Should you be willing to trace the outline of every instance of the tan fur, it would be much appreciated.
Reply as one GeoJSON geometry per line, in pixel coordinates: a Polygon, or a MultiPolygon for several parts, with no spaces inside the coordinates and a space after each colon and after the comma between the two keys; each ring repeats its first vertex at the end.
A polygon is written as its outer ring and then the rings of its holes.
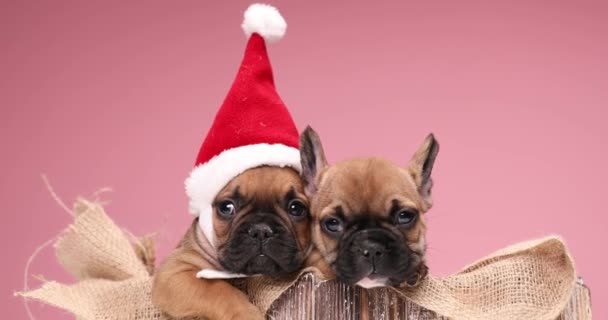
{"type": "MultiPolygon", "coordinates": [[[[201,248],[202,234],[195,220],[176,249],[163,263],[154,277],[152,296],[153,303],[173,318],[204,319],[264,319],[264,316],[259,309],[252,304],[244,293],[223,280],[198,279],[195,274],[203,268],[215,267],[205,258],[206,254],[201,248]]],[[[308,199],[304,196],[303,185],[297,173],[293,169],[273,167],[260,167],[246,171],[232,180],[216,197],[216,201],[220,201],[238,189],[240,193],[252,198],[265,200],[269,203],[275,203],[281,218],[286,219],[302,250],[308,252],[310,241],[309,223],[292,224],[284,209],[278,207],[278,203],[291,188],[295,189],[298,198],[308,206],[308,199]]],[[[220,247],[224,245],[230,232],[240,221],[236,216],[233,222],[213,218],[215,229],[220,247]]]]}

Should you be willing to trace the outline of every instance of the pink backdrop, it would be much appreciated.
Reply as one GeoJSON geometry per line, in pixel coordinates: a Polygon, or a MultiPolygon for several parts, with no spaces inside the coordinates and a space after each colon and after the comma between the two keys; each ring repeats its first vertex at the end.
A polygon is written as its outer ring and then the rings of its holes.
{"type": "MultiPolygon", "coordinates": [[[[404,164],[427,133],[433,131],[442,145],[435,169],[435,206],[429,213],[430,270],[437,274],[449,274],[472,261],[513,242],[551,234],[564,236],[582,274],[592,290],[596,319],[608,319],[606,270],[607,220],[605,206],[608,154],[606,147],[608,86],[608,2],[559,4],[554,1],[505,1],[501,4],[455,2],[415,4],[398,1],[325,2],[319,1],[275,1],[289,23],[286,39],[269,49],[279,89],[301,129],[309,123],[321,134],[331,161],[359,155],[381,155],[404,164]]],[[[148,1],[15,1],[0,5],[0,113],[2,230],[0,241],[5,257],[0,276],[3,312],[7,318],[24,319],[23,305],[11,294],[22,287],[24,263],[35,248],[67,226],[71,219],[56,206],[43,185],[39,174],[47,173],[59,194],[67,201],[109,185],[113,190],[109,212],[117,222],[138,234],[156,232],[161,258],[175,245],[190,221],[182,185],[205,133],[234,76],[246,42],[240,29],[241,13],[250,2],[239,1],[185,1],[156,3],[148,1]]],[[[71,280],[57,265],[51,249],[46,249],[32,266],[32,274],[44,274],[48,279],[71,280]]],[[[65,313],[33,303],[34,313],[44,319],[66,319],[65,313]]]]}

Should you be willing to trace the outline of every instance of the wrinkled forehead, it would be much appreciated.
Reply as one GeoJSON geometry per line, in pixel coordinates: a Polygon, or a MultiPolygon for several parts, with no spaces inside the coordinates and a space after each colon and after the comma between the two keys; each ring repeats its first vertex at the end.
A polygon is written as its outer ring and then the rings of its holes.
{"type": "Polygon", "coordinates": [[[278,195],[283,195],[289,192],[303,193],[304,186],[299,175],[296,170],[288,167],[278,167],[264,166],[247,170],[231,180],[218,194],[216,198],[228,196],[238,191],[242,195],[258,199],[263,199],[269,197],[274,197],[278,195]]]}
{"type": "Polygon", "coordinates": [[[412,178],[405,170],[387,161],[380,159],[365,159],[363,160],[355,160],[339,163],[327,169],[321,178],[320,184],[315,205],[322,209],[322,215],[330,214],[332,210],[338,207],[351,214],[361,214],[387,216],[396,204],[402,207],[418,208],[421,201],[412,178]]]}

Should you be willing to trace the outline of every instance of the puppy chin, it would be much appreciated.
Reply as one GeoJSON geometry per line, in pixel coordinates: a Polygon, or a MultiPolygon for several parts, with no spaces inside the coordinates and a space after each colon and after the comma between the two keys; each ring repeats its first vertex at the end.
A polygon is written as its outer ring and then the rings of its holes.
{"type": "Polygon", "coordinates": [[[365,277],[357,282],[356,285],[367,289],[371,288],[380,287],[384,287],[389,286],[389,281],[388,277],[374,277],[370,275],[365,277]]]}
{"type": "Polygon", "coordinates": [[[244,249],[252,254],[246,256],[240,255],[239,257],[229,256],[219,260],[223,267],[231,272],[239,273],[247,275],[259,275],[276,276],[296,271],[302,263],[302,259],[299,258],[299,254],[291,252],[286,252],[275,254],[272,253],[267,250],[262,251],[257,248],[244,249]]]}
{"type": "Polygon", "coordinates": [[[271,276],[279,274],[284,272],[283,269],[268,256],[263,254],[260,254],[250,259],[245,266],[242,273],[250,275],[262,274],[271,276]]]}
{"type": "Polygon", "coordinates": [[[367,289],[369,288],[384,287],[390,286],[395,287],[417,287],[427,275],[428,270],[425,264],[421,263],[415,270],[402,274],[385,275],[379,274],[370,274],[361,278],[357,281],[350,280],[344,281],[367,289]]]}

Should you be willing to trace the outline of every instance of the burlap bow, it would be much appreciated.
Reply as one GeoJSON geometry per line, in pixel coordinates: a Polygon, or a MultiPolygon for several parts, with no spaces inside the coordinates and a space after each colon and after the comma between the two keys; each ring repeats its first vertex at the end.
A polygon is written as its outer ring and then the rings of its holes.
{"type": "MultiPolygon", "coordinates": [[[[576,284],[576,274],[573,262],[563,242],[556,236],[510,246],[472,264],[456,274],[441,278],[429,276],[417,288],[404,290],[388,289],[371,290],[367,299],[378,294],[403,296],[423,309],[432,310],[436,315],[457,319],[557,319],[571,303],[576,284]]],[[[52,281],[44,283],[41,288],[19,294],[66,310],[83,319],[166,319],[161,312],[152,305],[150,297],[151,279],[154,262],[154,250],[150,239],[136,239],[128,235],[109,218],[100,204],[79,199],[74,206],[74,222],[60,236],[55,244],[56,256],[63,267],[79,280],[74,284],[64,284],[52,281]]],[[[298,281],[300,275],[278,280],[271,280],[261,277],[238,280],[234,283],[246,290],[253,302],[264,311],[274,308],[269,314],[281,313],[282,295],[298,281]]],[[[577,299],[574,319],[592,319],[586,290],[577,299]]],[[[307,297],[297,302],[296,307],[308,310],[315,297],[307,297]]],[[[337,284],[342,292],[366,291],[337,284]]],[[[300,318],[323,318],[313,310],[300,318]]],[[[332,306],[331,302],[321,301],[323,308],[342,308],[345,306],[332,306]]],[[[302,281],[310,281],[314,276],[306,275],[302,281]]]]}

